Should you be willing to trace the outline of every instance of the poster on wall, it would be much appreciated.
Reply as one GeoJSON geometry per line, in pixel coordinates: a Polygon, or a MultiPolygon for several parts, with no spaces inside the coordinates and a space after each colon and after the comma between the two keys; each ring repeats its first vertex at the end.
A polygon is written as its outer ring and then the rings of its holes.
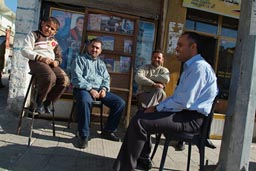
{"type": "Polygon", "coordinates": [[[132,21],[128,19],[115,16],[109,16],[107,15],[90,13],[89,15],[88,13],[88,23],[87,28],[88,30],[97,31],[116,32],[116,33],[127,34],[132,35],[134,31],[134,21],[132,21]]]}
{"type": "Polygon", "coordinates": [[[62,51],[63,61],[61,65],[61,66],[65,71],[68,75],[70,75],[71,63],[72,59],[76,57],[80,51],[84,21],[84,14],[79,12],[67,10],[56,8],[51,8],[50,11],[50,16],[57,18],[60,23],[60,27],[55,37],[57,40],[60,46],[62,51]]]}
{"type": "Polygon", "coordinates": [[[168,54],[172,54],[175,53],[175,49],[177,45],[178,40],[180,36],[181,35],[183,30],[184,24],[180,23],[173,22],[169,22],[168,38],[167,51],[168,54]],[[176,30],[176,31],[173,30],[177,29],[176,30]]]}
{"type": "Polygon", "coordinates": [[[205,1],[199,0],[183,0],[183,6],[185,7],[192,8],[209,12],[215,13],[217,14],[235,18],[239,19],[240,13],[241,4],[241,0],[203,0],[205,1]]]}
{"type": "Polygon", "coordinates": [[[136,57],[135,62],[135,70],[137,70],[142,65],[151,63],[151,57],[153,50],[154,46],[155,32],[155,23],[151,22],[143,21],[139,21],[139,31],[137,39],[136,57]]]}
{"type": "MultiPolygon", "coordinates": [[[[137,38],[136,54],[135,63],[135,67],[134,72],[136,72],[137,71],[139,67],[143,66],[143,65],[151,63],[151,56],[154,49],[155,37],[155,30],[156,32],[155,23],[153,22],[139,20],[139,30],[137,38]]],[[[137,90],[137,86],[138,87],[135,81],[133,83],[133,94],[135,94],[137,90]]]]}

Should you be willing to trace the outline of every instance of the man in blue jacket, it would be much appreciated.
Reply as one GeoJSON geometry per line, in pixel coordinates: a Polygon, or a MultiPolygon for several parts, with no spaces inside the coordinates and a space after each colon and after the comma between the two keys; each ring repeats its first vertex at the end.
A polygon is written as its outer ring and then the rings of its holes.
{"type": "Polygon", "coordinates": [[[120,141],[120,138],[115,135],[115,134],[125,106],[124,100],[110,91],[110,76],[108,72],[105,64],[99,57],[102,51],[102,47],[103,43],[100,39],[92,39],[87,47],[87,52],[80,56],[76,57],[72,63],[71,76],[71,80],[73,87],[73,93],[77,103],[78,126],[79,138],[76,146],[80,148],[86,148],[88,144],[88,138],[90,134],[89,128],[90,122],[91,111],[92,101],[96,99],[100,100],[103,104],[110,108],[110,111],[107,123],[105,125],[104,129],[102,133],[102,137],[114,141],[120,141]]]}

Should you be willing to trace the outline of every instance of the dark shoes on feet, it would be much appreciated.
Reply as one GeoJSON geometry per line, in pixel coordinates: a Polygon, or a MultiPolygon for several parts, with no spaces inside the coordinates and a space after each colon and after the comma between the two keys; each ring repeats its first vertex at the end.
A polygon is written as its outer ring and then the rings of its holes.
{"type": "Polygon", "coordinates": [[[79,137],[78,136],[77,141],[75,145],[75,147],[79,148],[84,149],[88,147],[88,138],[86,137],[79,137]]]}
{"type": "Polygon", "coordinates": [[[111,132],[103,131],[101,134],[102,138],[107,139],[109,140],[118,142],[122,140],[117,136],[113,133],[115,132],[111,132]]]}
{"type": "MultiPolygon", "coordinates": [[[[180,141],[176,144],[175,149],[177,151],[183,151],[185,148],[185,142],[180,141]]],[[[206,139],[205,146],[212,149],[215,149],[216,147],[212,142],[210,139],[206,139]]]]}
{"type": "Polygon", "coordinates": [[[40,114],[46,113],[45,112],[45,110],[43,104],[41,103],[42,104],[37,104],[36,112],[40,114]]]}
{"type": "Polygon", "coordinates": [[[152,161],[148,158],[139,158],[137,161],[137,167],[138,169],[149,170],[152,168],[152,161]]]}
{"type": "Polygon", "coordinates": [[[178,151],[183,151],[185,148],[185,142],[181,141],[179,141],[175,146],[175,150],[178,151]]]}
{"type": "Polygon", "coordinates": [[[36,112],[40,114],[52,114],[52,111],[50,105],[42,104],[44,103],[39,103],[37,106],[36,112]]]}
{"type": "Polygon", "coordinates": [[[210,139],[207,139],[205,143],[205,146],[212,149],[215,149],[216,147],[212,142],[210,139]]]}
{"type": "Polygon", "coordinates": [[[51,105],[44,105],[45,113],[48,114],[52,114],[52,110],[50,106],[51,105]]]}

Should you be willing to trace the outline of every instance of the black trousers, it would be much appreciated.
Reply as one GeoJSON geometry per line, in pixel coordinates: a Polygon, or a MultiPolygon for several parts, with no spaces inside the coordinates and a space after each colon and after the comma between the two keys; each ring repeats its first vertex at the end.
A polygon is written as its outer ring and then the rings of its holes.
{"type": "Polygon", "coordinates": [[[136,168],[137,162],[138,157],[149,157],[151,143],[149,134],[162,133],[166,133],[171,131],[180,132],[195,132],[199,130],[202,125],[205,116],[201,114],[196,111],[182,110],[184,111],[173,113],[169,112],[165,112],[143,113],[142,111],[138,111],[136,115],[132,119],[126,132],[123,143],[120,150],[116,160],[115,161],[113,166],[114,170],[119,171],[132,171],[136,168]]]}

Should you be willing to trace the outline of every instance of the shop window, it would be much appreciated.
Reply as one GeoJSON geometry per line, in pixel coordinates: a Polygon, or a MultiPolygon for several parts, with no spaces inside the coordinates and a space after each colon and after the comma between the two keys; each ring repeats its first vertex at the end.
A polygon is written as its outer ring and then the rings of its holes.
{"type": "Polygon", "coordinates": [[[222,25],[221,36],[236,38],[237,37],[238,27],[238,19],[231,18],[225,17],[223,17],[223,22],[222,22],[223,24],[222,25]]]}
{"type": "Polygon", "coordinates": [[[221,40],[219,51],[218,72],[217,70],[218,84],[218,85],[220,93],[220,98],[223,99],[228,99],[228,96],[230,84],[232,69],[232,64],[235,48],[235,44],[234,42],[230,42],[225,40],[221,40]]]}
{"type": "Polygon", "coordinates": [[[187,13],[187,17],[185,25],[185,28],[189,30],[193,30],[201,32],[209,33],[213,34],[217,34],[218,28],[218,15],[201,11],[197,10],[191,9],[188,8],[187,13]]]}

